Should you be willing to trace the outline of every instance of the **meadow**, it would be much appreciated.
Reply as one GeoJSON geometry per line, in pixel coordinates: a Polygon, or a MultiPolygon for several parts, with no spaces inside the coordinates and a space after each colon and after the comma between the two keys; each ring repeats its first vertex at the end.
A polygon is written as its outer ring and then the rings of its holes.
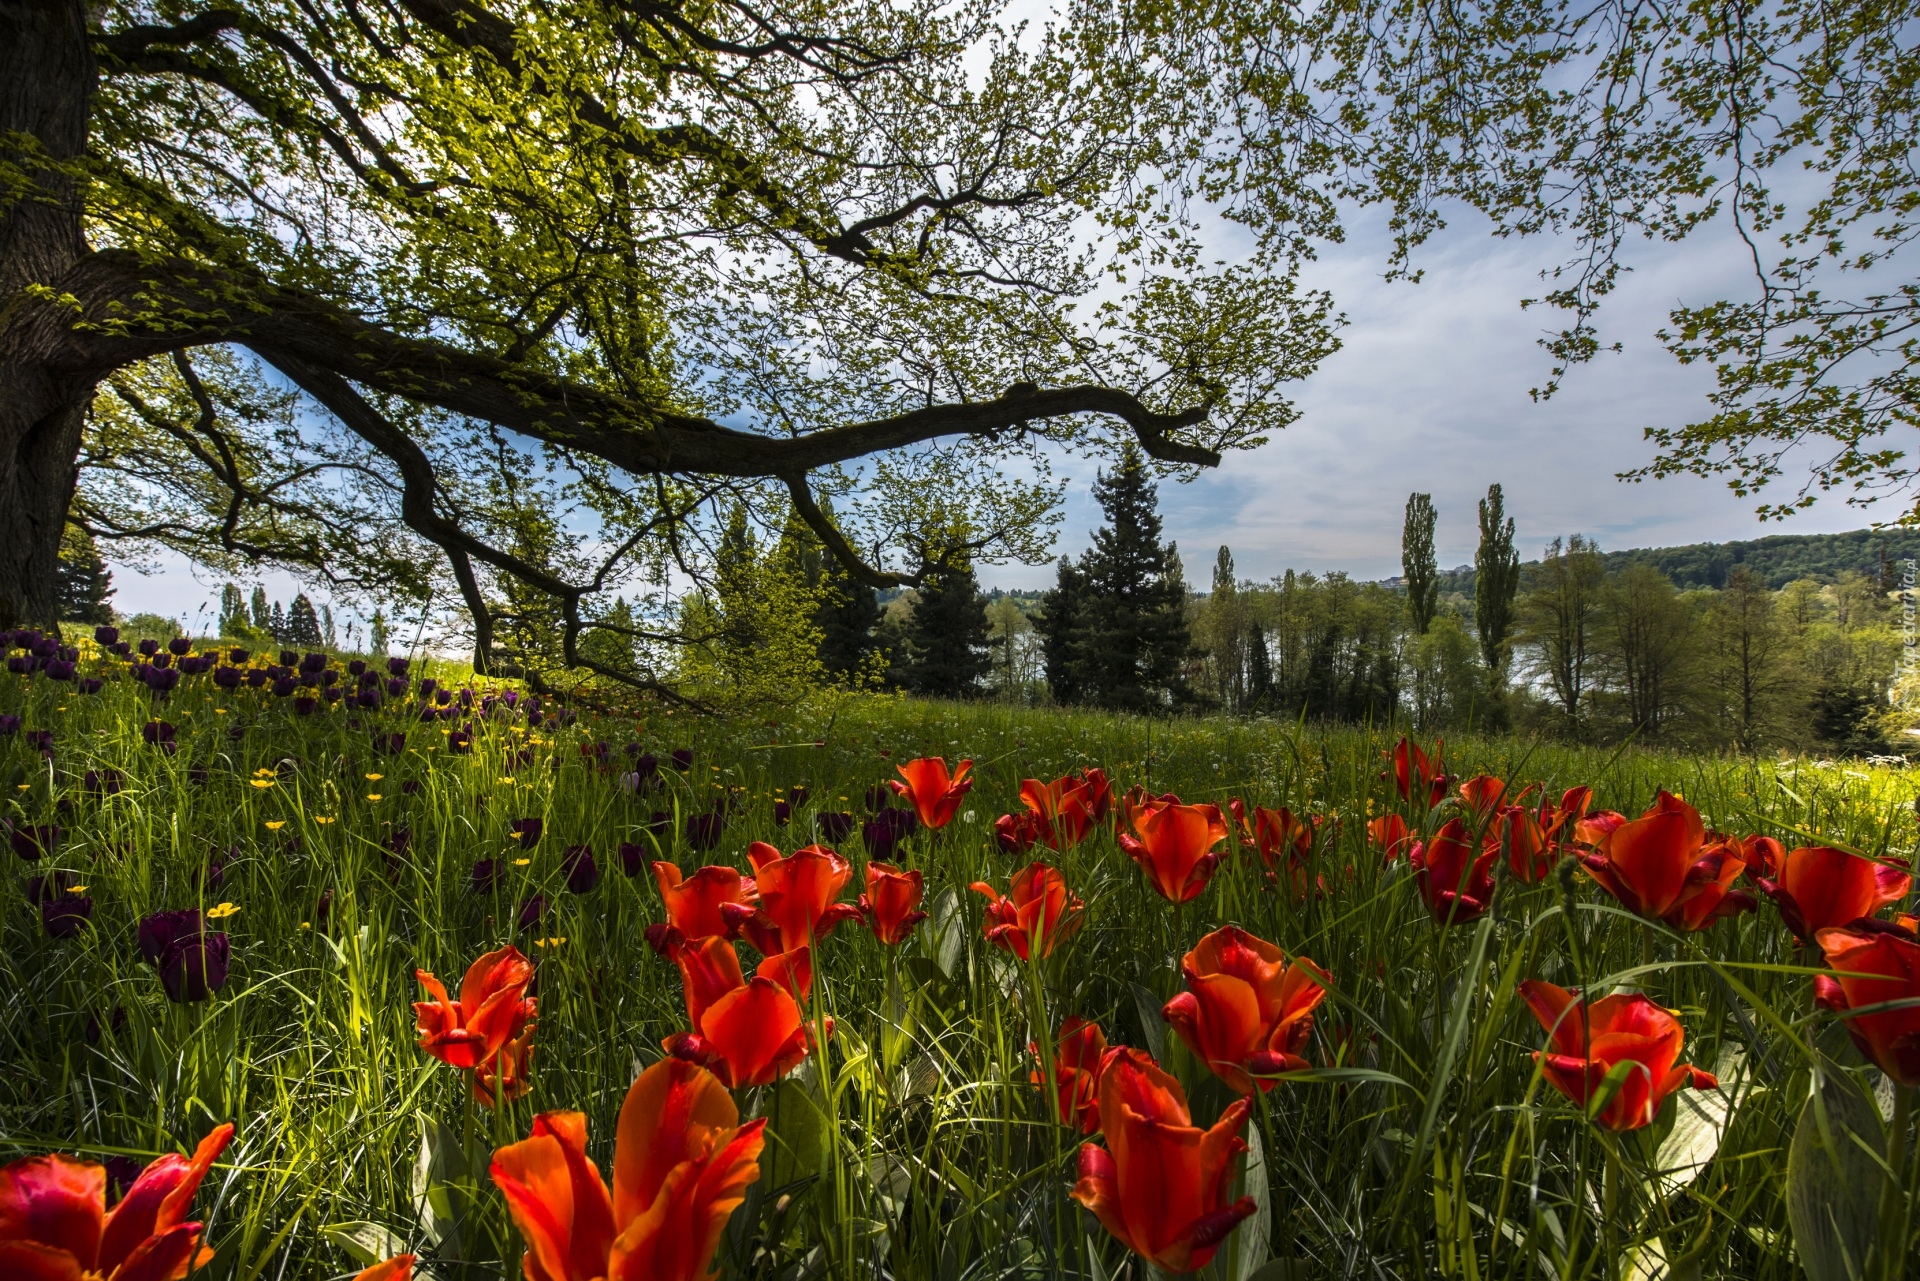
{"type": "Polygon", "coordinates": [[[766,1119],[759,1174],[725,1224],[716,1259],[723,1277],[1142,1278],[1159,1274],[1069,1194],[1086,1170],[1077,1096],[1040,1088],[1043,1074],[1092,1067],[1059,1039],[1068,1018],[1097,1023],[1107,1044],[1144,1050],[1179,1085],[1199,1130],[1246,1115],[1221,1189],[1123,1187],[1120,1216],[1172,1215],[1196,1195],[1244,1209],[1199,1230],[1204,1275],[1231,1281],[1325,1278],[1892,1278],[1911,1266],[1920,1178],[1908,1101],[1814,997],[1822,949],[1799,945],[1746,869],[1725,881],[1753,910],[1680,928],[1636,915],[1557,847],[1523,880],[1502,848],[1489,867],[1491,910],[1435,912],[1434,879],[1369,824],[1396,814],[1428,848],[1452,819],[1476,842],[1497,828],[1459,783],[1484,775],[1508,782],[1492,800],[1533,805],[1591,786],[1591,809],[1639,817],[1666,788],[1717,832],[1903,859],[1916,848],[1915,784],[1900,770],[1468,737],[1422,745],[1444,780],[1395,777],[1400,729],[1328,730],[1268,720],[1158,719],[826,694],[756,717],[716,718],[654,705],[635,717],[558,706],[439,664],[279,676],[135,680],[128,661],[84,644],[67,679],[21,669],[0,677],[0,764],[12,855],[0,969],[0,1160],[57,1150],[125,1168],[236,1126],[196,1200],[213,1279],[340,1277],[402,1251],[445,1280],[517,1275],[523,1242],[486,1170],[493,1150],[526,1138],[538,1112],[578,1109],[602,1170],[630,1084],[690,1022],[681,969],[646,937],[668,919],[652,863],[751,869],[748,845],[835,844],[853,873],[838,901],[854,904],[876,853],[924,876],[923,920],[890,946],[861,918],[814,939],[804,1017],[813,1050],[777,1080],[733,1090],[740,1117],[766,1119]],[[1227,924],[1312,964],[1325,996],[1247,1101],[1170,1027],[1163,1009],[1190,988],[1180,958],[1227,924]],[[1548,1033],[1521,994],[1524,980],[1600,994],[1642,992],[1685,1028],[1680,1057],[1718,1082],[1656,1098],[1652,1124],[1609,1127],[1636,1084],[1615,1070],[1583,1110],[1548,1080],[1548,1033]],[[532,960],[537,1008],[522,1094],[482,1107],[468,1077],[418,1048],[419,968],[455,985],[474,958],[510,943],[532,960]],[[1173,904],[1117,842],[1133,788],[1222,808],[1228,829],[1204,890],[1173,904]],[[1113,807],[1078,838],[1004,849],[995,820],[1023,813],[1022,784],[1093,769],[1111,781],[1113,807]],[[989,941],[991,899],[1036,859],[1052,865],[1083,910],[1039,949],[989,941]],[[229,940],[225,983],[193,1000],[195,974],[142,958],[141,920],[193,908],[229,940]],[[884,784],[919,757],[971,760],[971,786],[939,829],[875,814],[912,812],[884,784]],[[1232,800],[1287,816],[1241,832],[1232,800]]]}

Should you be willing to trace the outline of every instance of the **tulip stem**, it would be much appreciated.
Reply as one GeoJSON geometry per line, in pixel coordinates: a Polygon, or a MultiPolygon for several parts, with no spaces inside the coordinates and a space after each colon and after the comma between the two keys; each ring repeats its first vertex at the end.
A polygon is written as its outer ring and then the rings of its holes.
{"type": "Polygon", "coordinates": [[[1887,1141],[1887,1171],[1884,1179],[1878,1214],[1880,1263],[1879,1274],[1887,1281],[1899,1281],[1903,1275],[1913,1202],[1904,1185],[1908,1180],[1904,1170],[1906,1162],[1906,1135],[1911,1122],[1913,1097],[1917,1087],[1896,1084],[1894,1088],[1894,1108],[1887,1141]]]}

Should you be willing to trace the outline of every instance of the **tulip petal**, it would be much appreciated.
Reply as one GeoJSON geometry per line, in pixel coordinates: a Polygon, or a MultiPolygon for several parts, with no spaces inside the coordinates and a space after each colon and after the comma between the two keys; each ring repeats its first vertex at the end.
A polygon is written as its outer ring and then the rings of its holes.
{"type": "Polygon", "coordinates": [[[617,1223],[627,1224],[653,1205],[669,1173],[684,1161],[704,1161],[720,1135],[739,1126],[738,1108],[724,1085],[712,1073],[691,1062],[667,1057],[644,1070],[630,1088],[619,1115],[613,1171],[613,1212],[617,1223]]]}
{"type": "Polygon", "coordinates": [[[185,1274],[192,1259],[201,1234],[202,1223],[185,1221],[138,1242],[127,1257],[111,1275],[111,1281],[174,1281],[185,1274]]]}
{"type": "Polygon", "coordinates": [[[0,1240],[0,1275],[12,1281],[83,1281],[85,1274],[79,1261],[68,1251],[27,1239],[0,1240]]]}
{"type": "Polygon", "coordinates": [[[579,1277],[569,1269],[569,1250],[574,1222],[573,1183],[561,1142],[550,1133],[496,1149],[490,1168],[490,1175],[505,1197],[509,1213],[528,1246],[522,1265],[529,1281],[592,1281],[600,1270],[579,1277]]]}
{"type": "Polygon", "coordinates": [[[375,1264],[363,1270],[354,1277],[353,1281],[410,1281],[415,1258],[413,1254],[401,1254],[375,1264]]]}
{"type": "Polygon", "coordinates": [[[105,1167],[95,1163],[75,1160],[55,1153],[17,1161],[0,1168],[0,1240],[31,1241],[71,1255],[83,1271],[93,1269],[102,1239],[105,1190],[105,1167]]]}
{"type": "Polygon", "coordinates": [[[781,1075],[780,1060],[790,1054],[792,1039],[801,1031],[802,1021],[797,1004],[787,992],[769,979],[757,975],[740,988],[720,998],[704,1013],[699,1030],[709,1046],[726,1060],[732,1088],[766,1084],[781,1075]]]}
{"type": "Polygon", "coordinates": [[[566,1246],[571,1275],[578,1277],[596,1277],[602,1270],[616,1234],[612,1202],[600,1172],[588,1157],[586,1118],[581,1112],[563,1111],[538,1114],[532,1128],[532,1138],[550,1137],[558,1142],[569,1182],[572,1211],[571,1231],[566,1246]]]}
{"type": "Polygon", "coordinates": [[[1582,1013],[1574,1008],[1580,1003],[1577,994],[1540,980],[1525,980],[1519,986],[1520,993],[1540,1023],[1549,1033],[1552,1043],[1561,1053],[1584,1057],[1586,1042],[1586,1021],[1582,1013]]]}

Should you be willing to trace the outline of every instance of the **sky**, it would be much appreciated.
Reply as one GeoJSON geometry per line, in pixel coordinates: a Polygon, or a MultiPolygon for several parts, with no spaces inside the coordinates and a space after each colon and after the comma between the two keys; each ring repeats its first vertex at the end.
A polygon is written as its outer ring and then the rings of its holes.
{"type": "MultiPolygon", "coordinates": [[[[1602,338],[1625,346],[1569,373],[1555,398],[1535,403],[1528,391],[1546,380],[1551,365],[1537,342],[1557,314],[1520,309],[1519,299],[1542,291],[1537,272],[1557,260],[1552,240],[1498,241],[1468,212],[1420,252],[1421,284],[1382,280],[1386,249],[1383,232],[1361,220],[1349,242],[1326,250],[1306,274],[1305,284],[1330,289],[1347,320],[1342,348],[1293,389],[1299,420],[1257,450],[1235,454],[1189,483],[1163,483],[1159,493],[1167,536],[1179,542],[1190,585],[1205,589],[1219,545],[1231,547],[1241,579],[1265,579],[1291,568],[1377,579],[1397,575],[1404,504],[1410,491],[1430,493],[1438,511],[1435,552],[1443,568],[1471,562],[1477,538],[1477,502],[1490,483],[1501,482],[1523,559],[1534,559],[1552,536],[1583,532],[1608,550],[1855,529],[1899,514],[1885,505],[1863,513],[1831,497],[1784,523],[1759,523],[1754,500],[1737,498],[1719,481],[1691,478],[1625,484],[1614,477],[1652,457],[1641,431],[1705,416],[1711,372],[1675,363],[1653,336],[1674,305],[1743,296],[1752,285],[1730,236],[1700,236],[1679,247],[1639,246],[1627,255],[1634,268],[1601,314],[1602,338]]],[[[117,608],[213,620],[220,581],[173,559],[151,575],[116,567],[117,608]]],[[[1058,552],[1078,555],[1100,518],[1089,492],[1095,464],[1064,458],[1056,469],[1069,483],[1058,552]]],[[[1030,590],[1052,584],[1051,566],[987,566],[979,573],[985,586],[1030,590]]],[[[284,573],[264,576],[268,594],[288,601],[299,587],[284,573]]]]}

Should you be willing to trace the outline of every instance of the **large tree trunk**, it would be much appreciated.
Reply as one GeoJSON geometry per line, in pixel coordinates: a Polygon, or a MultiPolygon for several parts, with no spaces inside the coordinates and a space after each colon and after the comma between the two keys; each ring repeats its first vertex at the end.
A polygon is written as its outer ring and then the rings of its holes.
{"type": "MultiPolygon", "coordinates": [[[[46,158],[61,163],[84,153],[96,73],[82,0],[0,0],[0,161],[25,168],[38,188],[11,205],[0,205],[0,317],[22,303],[22,290],[58,280],[87,250],[83,234],[79,183],[3,142],[8,135],[31,135],[46,158]]],[[[59,546],[77,475],[77,457],[92,387],[56,373],[38,343],[0,343],[0,624],[56,622],[56,571],[59,546]]]]}

